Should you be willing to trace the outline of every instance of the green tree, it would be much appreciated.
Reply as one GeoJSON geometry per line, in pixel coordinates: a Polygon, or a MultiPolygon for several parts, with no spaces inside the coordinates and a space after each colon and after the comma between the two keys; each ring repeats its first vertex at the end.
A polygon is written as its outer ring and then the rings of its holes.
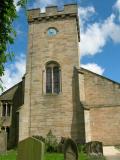
{"type": "MultiPolygon", "coordinates": [[[[5,64],[8,60],[12,60],[13,55],[14,55],[13,53],[8,51],[7,48],[7,46],[12,44],[14,43],[14,39],[16,35],[15,29],[13,27],[13,22],[17,17],[17,12],[16,7],[14,3],[14,0],[0,0],[0,77],[3,75],[4,75],[4,70],[5,70],[4,66],[5,64]]],[[[16,5],[20,5],[20,6],[25,8],[26,0],[19,0],[18,4],[16,5]]],[[[2,83],[0,78],[0,89],[1,88],[2,90],[2,85],[1,85],[2,83]]]]}

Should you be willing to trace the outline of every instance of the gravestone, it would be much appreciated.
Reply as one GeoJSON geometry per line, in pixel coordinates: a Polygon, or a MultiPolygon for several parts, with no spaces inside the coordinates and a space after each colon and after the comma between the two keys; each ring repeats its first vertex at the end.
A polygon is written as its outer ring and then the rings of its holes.
{"type": "Polygon", "coordinates": [[[78,151],[76,143],[71,139],[69,138],[70,139],[66,139],[64,145],[64,160],[78,160],[78,151]]]}
{"type": "Polygon", "coordinates": [[[67,137],[61,137],[61,139],[58,145],[58,152],[63,153],[64,151],[64,145],[66,138],[67,137]]]}
{"type": "Polygon", "coordinates": [[[5,131],[1,131],[0,134],[0,154],[5,153],[7,150],[7,133],[5,131]]]}
{"type": "Polygon", "coordinates": [[[18,146],[18,153],[17,160],[43,160],[44,158],[44,152],[45,146],[43,142],[39,140],[32,137],[30,137],[20,142],[18,146]]]}
{"type": "Polygon", "coordinates": [[[96,141],[92,141],[85,144],[85,152],[89,155],[99,155],[97,156],[102,155],[103,155],[103,147],[102,142],[96,141]]]}

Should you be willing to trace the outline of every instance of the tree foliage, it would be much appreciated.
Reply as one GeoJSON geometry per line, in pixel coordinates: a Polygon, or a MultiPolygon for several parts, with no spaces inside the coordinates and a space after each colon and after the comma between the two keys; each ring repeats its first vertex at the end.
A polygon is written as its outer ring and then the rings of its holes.
{"type": "Polygon", "coordinates": [[[12,24],[14,20],[17,16],[16,12],[16,8],[13,2],[13,0],[3,0],[1,1],[0,2],[0,75],[3,75],[4,73],[4,66],[5,62],[9,59],[7,58],[11,58],[11,53],[7,52],[7,45],[9,44],[13,44],[14,42],[15,32],[13,28],[12,24]]]}
{"type": "MultiPolygon", "coordinates": [[[[7,50],[8,45],[10,45],[14,43],[14,39],[16,35],[15,29],[13,27],[13,22],[17,17],[17,12],[16,7],[14,1],[15,0],[0,0],[0,78],[3,74],[4,76],[4,68],[5,70],[4,66],[5,64],[8,60],[12,60],[13,54],[13,53],[7,50]]],[[[26,0],[21,0],[18,2],[18,6],[19,4],[20,6],[25,8],[25,6],[26,0]]]]}

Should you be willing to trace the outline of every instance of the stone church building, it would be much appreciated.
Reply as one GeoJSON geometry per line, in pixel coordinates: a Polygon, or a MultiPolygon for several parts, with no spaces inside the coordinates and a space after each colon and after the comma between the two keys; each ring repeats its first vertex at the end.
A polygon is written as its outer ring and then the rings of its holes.
{"type": "Polygon", "coordinates": [[[5,130],[7,132],[8,144],[9,147],[13,147],[20,141],[30,136],[37,135],[45,136],[50,130],[59,139],[62,137],[71,137],[76,141],[82,143],[95,140],[102,141],[104,145],[115,145],[120,144],[120,84],[109,79],[82,68],[80,66],[80,52],[78,49],[78,43],[80,40],[80,31],[77,10],[77,6],[73,4],[69,5],[65,5],[63,10],[58,10],[57,7],[46,7],[46,13],[40,13],[40,9],[29,10],[28,13],[29,33],[28,52],[26,68],[26,73],[22,81],[3,93],[0,97],[1,106],[0,107],[0,124],[1,130],[5,130]]]}

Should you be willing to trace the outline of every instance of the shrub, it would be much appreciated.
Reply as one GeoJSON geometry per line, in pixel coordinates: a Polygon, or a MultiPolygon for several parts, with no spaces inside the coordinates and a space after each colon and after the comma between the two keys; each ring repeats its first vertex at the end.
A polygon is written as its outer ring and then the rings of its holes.
{"type": "Polygon", "coordinates": [[[58,144],[56,136],[52,134],[52,131],[50,130],[47,135],[45,139],[45,143],[46,151],[51,153],[52,152],[57,152],[58,150],[58,144]]]}
{"type": "Polygon", "coordinates": [[[53,152],[58,152],[59,144],[58,144],[56,136],[52,134],[52,133],[51,129],[46,136],[46,138],[43,137],[38,135],[34,135],[33,137],[40,140],[45,143],[45,151],[48,152],[52,153],[53,152]]]}

